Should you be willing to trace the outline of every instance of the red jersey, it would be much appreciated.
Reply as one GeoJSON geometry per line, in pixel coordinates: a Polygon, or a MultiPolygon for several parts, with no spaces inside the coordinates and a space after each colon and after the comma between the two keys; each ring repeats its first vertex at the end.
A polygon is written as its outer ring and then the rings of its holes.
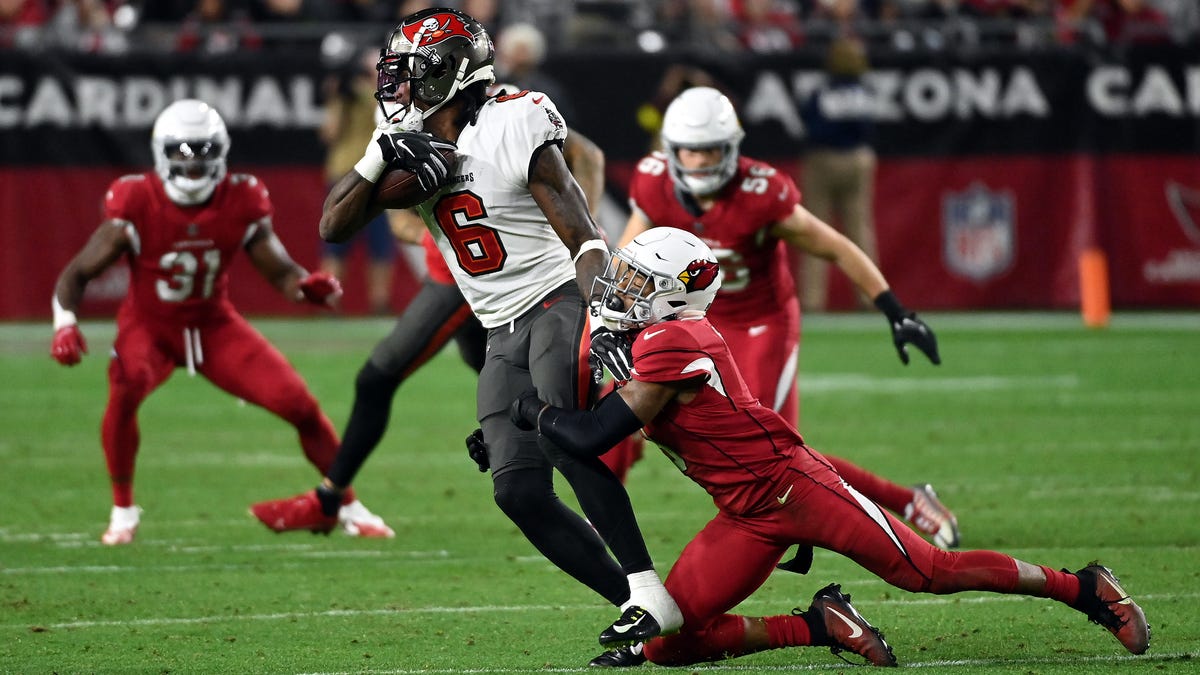
{"type": "Polygon", "coordinates": [[[123,303],[124,309],[136,311],[139,315],[172,322],[195,322],[217,313],[233,310],[228,295],[228,267],[237,251],[263,226],[270,227],[273,210],[266,187],[252,175],[231,174],[217,186],[208,202],[194,206],[180,206],[169,200],[156,173],[123,176],[113,183],[105,195],[103,210],[105,219],[111,219],[127,229],[133,246],[128,258],[130,269],[130,289],[123,303]]]}
{"type": "Polygon", "coordinates": [[[742,515],[780,507],[775,498],[795,478],[787,468],[800,451],[803,440],[797,431],[775,412],[759,403],[747,388],[723,338],[706,318],[667,321],[649,326],[636,334],[632,346],[633,366],[631,379],[656,383],[678,382],[706,376],[706,383],[694,399],[685,404],[673,400],[645,428],[646,435],[657,444],[687,476],[707,490],[721,510],[742,515]]]}
{"type": "Polygon", "coordinates": [[[741,323],[757,322],[764,314],[771,314],[795,299],[795,288],[783,242],[769,234],[769,227],[789,216],[800,201],[800,193],[793,180],[765,163],[745,157],[739,157],[737,172],[718,195],[712,207],[698,217],[690,213],[681,202],[669,173],[666,155],[657,152],[643,158],[638,164],[629,188],[631,206],[643,214],[652,225],[676,227],[693,233],[710,246],[720,263],[723,274],[722,286],[707,316],[719,325],[726,321],[741,323]]]}

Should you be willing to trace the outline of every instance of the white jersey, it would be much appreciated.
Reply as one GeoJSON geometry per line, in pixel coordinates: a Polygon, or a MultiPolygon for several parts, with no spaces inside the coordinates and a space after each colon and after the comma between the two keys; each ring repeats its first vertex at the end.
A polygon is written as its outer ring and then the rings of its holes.
{"type": "Polygon", "coordinates": [[[520,317],[554,289],[576,276],[569,251],[549,223],[528,189],[528,175],[535,152],[551,143],[564,141],[568,129],[550,99],[540,92],[523,92],[487,100],[479,112],[477,122],[464,128],[457,142],[457,159],[453,177],[436,195],[417,207],[471,308],[485,328],[495,328],[520,317]]]}

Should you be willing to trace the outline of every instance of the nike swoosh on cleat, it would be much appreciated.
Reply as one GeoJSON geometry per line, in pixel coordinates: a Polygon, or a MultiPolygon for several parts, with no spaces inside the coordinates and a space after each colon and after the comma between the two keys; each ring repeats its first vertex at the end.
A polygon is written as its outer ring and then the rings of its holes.
{"type": "Polygon", "coordinates": [[[848,639],[854,639],[863,635],[863,628],[855,622],[845,616],[832,607],[828,607],[829,611],[851,627],[852,631],[848,639]]]}
{"type": "Polygon", "coordinates": [[[624,626],[613,625],[612,629],[614,632],[623,634],[634,628],[634,624],[622,625],[624,626]]]}

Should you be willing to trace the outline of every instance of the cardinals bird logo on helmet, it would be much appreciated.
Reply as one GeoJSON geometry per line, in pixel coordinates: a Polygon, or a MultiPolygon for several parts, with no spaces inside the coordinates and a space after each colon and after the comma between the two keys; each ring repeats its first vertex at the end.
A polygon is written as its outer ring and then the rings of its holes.
{"type": "Polygon", "coordinates": [[[717,279],[719,268],[718,264],[709,260],[699,259],[691,262],[684,271],[679,274],[677,278],[682,282],[688,292],[705,290],[717,279]]]}

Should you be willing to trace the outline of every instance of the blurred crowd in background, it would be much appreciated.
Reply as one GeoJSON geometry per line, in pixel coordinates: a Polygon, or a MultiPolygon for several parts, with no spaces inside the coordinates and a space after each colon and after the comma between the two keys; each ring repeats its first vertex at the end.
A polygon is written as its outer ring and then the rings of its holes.
{"type": "Polygon", "coordinates": [[[899,49],[952,49],[975,45],[1004,44],[1033,48],[1056,44],[1119,45],[1162,42],[1200,43],[1200,3],[1196,0],[504,0],[445,0],[436,3],[420,0],[0,0],[0,49],[68,49],[103,53],[147,49],[212,53],[321,44],[333,32],[355,43],[378,42],[391,24],[407,14],[429,6],[453,6],[476,17],[495,34],[513,24],[535,25],[545,37],[546,49],[627,49],[651,52],[676,49],[783,52],[851,33],[871,45],[899,49]]]}

